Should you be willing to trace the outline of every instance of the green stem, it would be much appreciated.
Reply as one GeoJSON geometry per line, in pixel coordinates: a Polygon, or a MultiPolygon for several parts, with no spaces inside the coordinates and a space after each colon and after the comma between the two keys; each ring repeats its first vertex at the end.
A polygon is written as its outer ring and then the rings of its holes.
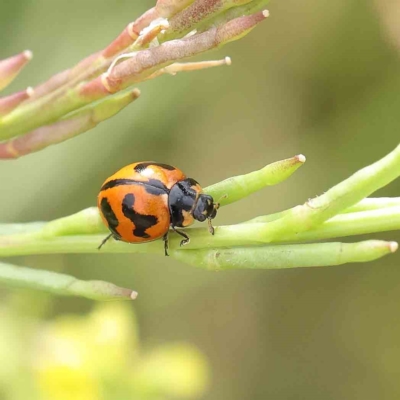
{"type": "MultiPolygon", "coordinates": [[[[161,240],[140,244],[128,244],[123,242],[119,242],[111,239],[98,251],[98,247],[106,235],[106,234],[101,235],[65,236],[44,238],[38,235],[20,235],[0,236],[0,257],[7,257],[21,255],[56,254],[81,253],[92,254],[113,253],[153,253],[164,254],[163,243],[161,240]]],[[[178,235],[174,234],[171,243],[171,248],[179,248],[179,240],[178,235]]]]}
{"type": "MultiPolygon", "coordinates": [[[[31,233],[0,236],[0,256],[9,256],[35,254],[75,253],[98,253],[97,247],[106,234],[95,209],[89,209],[74,215],[74,222],[85,220],[87,215],[91,214],[96,217],[97,224],[70,225],[66,218],[51,222],[38,231],[31,233]],[[79,226],[87,228],[72,236],[61,236],[74,234],[79,226]],[[92,235],[98,232],[98,227],[104,231],[104,235],[92,235]]],[[[306,231],[295,233],[288,232],[276,239],[275,243],[295,242],[319,240],[395,230],[400,230],[400,206],[361,212],[342,214],[331,219],[316,228],[306,231]]],[[[262,227],[268,227],[269,224],[260,217],[258,222],[216,227],[214,236],[210,235],[207,229],[201,228],[187,229],[186,231],[191,239],[191,243],[185,247],[179,248],[180,237],[174,233],[170,233],[170,250],[184,250],[258,245],[259,241],[247,233],[249,229],[255,233],[262,227]]],[[[101,252],[124,253],[155,253],[162,254],[162,241],[157,241],[139,245],[129,245],[111,240],[102,248],[101,252]]]]}
{"type": "MultiPolygon", "coordinates": [[[[361,212],[362,211],[369,211],[389,208],[392,207],[400,207],[400,197],[392,198],[366,198],[362,200],[358,203],[342,211],[341,214],[361,212]]],[[[290,213],[292,209],[288,209],[277,213],[267,215],[259,216],[250,220],[243,222],[244,224],[253,223],[264,223],[273,221],[278,219],[290,213]]]]}
{"type": "Polygon", "coordinates": [[[100,281],[86,281],[80,280],[72,276],[64,274],[12,265],[4,263],[0,263],[0,284],[13,287],[26,288],[41,290],[55,294],[65,296],[79,296],[97,300],[127,299],[131,300],[137,298],[137,293],[129,289],[121,288],[111,283],[100,281]]]}
{"type": "Polygon", "coordinates": [[[216,184],[210,186],[204,189],[205,193],[210,194],[215,200],[220,202],[221,206],[227,205],[240,200],[259,190],[263,189],[264,187],[278,184],[287,179],[301,166],[305,163],[306,159],[303,155],[298,155],[291,158],[283,160],[270,164],[259,170],[250,173],[229,178],[216,184]]]}
{"type": "MultiPolygon", "coordinates": [[[[300,155],[273,163],[257,171],[227,179],[214,185],[204,188],[205,192],[212,195],[223,206],[239,200],[266,186],[278,184],[292,175],[305,161],[305,157],[300,155]]],[[[50,238],[55,236],[78,235],[102,233],[107,231],[99,215],[97,208],[91,207],[72,215],[48,222],[49,223],[38,222],[27,224],[0,224],[0,235],[5,235],[10,236],[18,233],[21,239],[34,238],[50,238]]]]}
{"type": "MultiPolygon", "coordinates": [[[[310,201],[304,205],[271,216],[261,217],[243,224],[217,227],[213,237],[205,228],[187,229],[192,242],[183,248],[179,247],[180,238],[172,232],[170,236],[170,254],[182,260],[187,250],[200,249],[196,254],[208,254],[209,249],[250,246],[249,253],[262,251],[256,246],[262,243],[313,240],[400,229],[400,206],[394,206],[398,200],[388,199],[374,199],[364,200],[355,207],[354,203],[392,180],[400,174],[400,145],[396,150],[370,167],[365,168],[331,189],[319,198],[310,201]],[[332,218],[332,213],[346,211],[347,213],[332,218]],[[348,213],[351,206],[356,212],[348,213]],[[368,207],[370,211],[358,211],[368,207]]],[[[97,246],[105,236],[96,234],[106,231],[96,208],[90,208],[71,216],[40,225],[29,224],[27,232],[0,236],[0,256],[9,256],[33,254],[68,253],[98,253],[97,246]]],[[[222,205],[239,200],[266,185],[278,183],[285,179],[305,161],[299,156],[272,164],[258,171],[228,179],[204,190],[216,197],[227,193],[227,198],[222,200],[222,205]]],[[[163,253],[162,241],[158,241],[137,245],[129,245],[111,240],[100,251],[118,253],[163,253]]],[[[11,225],[10,233],[21,230],[19,225],[11,225]]],[[[5,227],[0,227],[0,232],[8,231],[5,227]]],[[[190,258],[194,252],[188,252],[190,258]]]]}
{"type": "Polygon", "coordinates": [[[380,209],[391,207],[400,206],[400,197],[395,197],[393,198],[388,197],[384,198],[366,198],[362,200],[358,203],[344,210],[343,213],[357,212],[364,211],[380,209]]]}
{"type": "MultiPolygon", "coordinates": [[[[397,250],[397,243],[372,240],[358,243],[328,243],[261,246],[188,250],[184,251],[180,250],[178,243],[180,239],[175,237],[173,246],[171,246],[170,255],[178,260],[207,269],[267,269],[338,265],[353,262],[365,262],[374,260],[397,250]]],[[[72,253],[99,253],[96,247],[103,237],[92,235],[88,236],[61,237],[48,240],[40,240],[21,242],[19,246],[15,245],[2,249],[0,244],[0,252],[1,256],[72,253]]],[[[163,243],[159,241],[137,245],[129,245],[119,242],[111,241],[101,249],[101,253],[155,253],[163,256],[163,243]]],[[[45,274],[34,281],[41,283],[45,286],[52,286],[52,281],[47,280],[45,274]]],[[[25,276],[25,272],[21,271],[21,280],[25,276]]],[[[29,281],[33,278],[29,275],[25,277],[29,281]]],[[[86,285],[82,292],[86,292],[86,285]]],[[[30,287],[35,287],[36,282],[30,287]]],[[[33,270],[27,268],[28,272],[33,270]]],[[[73,288],[75,294],[77,289],[73,288]]]]}
{"type": "Polygon", "coordinates": [[[400,144],[396,149],[380,160],[373,164],[357,172],[349,178],[330,189],[322,195],[310,200],[303,205],[295,207],[284,214],[282,218],[279,218],[267,224],[260,224],[256,227],[249,224],[244,224],[239,228],[244,237],[248,237],[266,243],[279,241],[280,238],[295,234],[315,228],[320,224],[361,201],[361,200],[392,181],[400,175],[400,144]]]}
{"type": "Polygon", "coordinates": [[[390,207],[386,209],[379,209],[368,211],[362,211],[337,215],[319,226],[310,230],[296,233],[291,232],[279,238],[278,242],[307,241],[327,239],[387,231],[400,230],[400,206],[396,207],[390,207]]]}
{"type": "Polygon", "coordinates": [[[10,223],[0,224],[0,237],[3,235],[13,235],[31,233],[36,232],[42,229],[47,223],[45,222],[30,222],[28,223],[10,223]]]}
{"type": "Polygon", "coordinates": [[[101,122],[115,115],[132,102],[139,97],[140,93],[137,89],[132,91],[118,94],[107,98],[101,102],[91,104],[78,112],[74,113],[66,118],[62,119],[51,125],[43,126],[32,131],[22,136],[17,137],[4,142],[0,143],[0,159],[17,158],[30,153],[38,151],[50,145],[62,142],[95,127],[101,122]]]}
{"type": "Polygon", "coordinates": [[[243,247],[228,249],[191,250],[183,252],[177,252],[175,256],[182,261],[204,269],[213,270],[240,269],[276,269],[302,267],[315,267],[339,265],[347,263],[372,261],[391,253],[397,250],[397,243],[373,240],[356,243],[327,243],[296,245],[278,245],[249,248],[243,247]]]}

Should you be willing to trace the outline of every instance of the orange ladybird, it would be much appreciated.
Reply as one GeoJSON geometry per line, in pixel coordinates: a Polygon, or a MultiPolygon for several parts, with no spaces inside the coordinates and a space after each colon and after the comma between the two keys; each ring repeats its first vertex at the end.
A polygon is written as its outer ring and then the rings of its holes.
{"type": "Polygon", "coordinates": [[[104,239],[99,248],[111,237],[115,239],[131,243],[142,243],[152,241],[160,238],[164,240],[165,255],[168,255],[168,235],[170,227],[185,239],[180,242],[181,246],[190,242],[188,235],[176,228],[190,226],[195,220],[202,221],[208,219],[209,231],[214,235],[214,230],[211,221],[216,215],[219,204],[215,203],[210,195],[203,194],[201,186],[193,178],[187,178],[181,170],[169,165],[153,162],[138,162],[124,167],[106,180],[102,185],[98,198],[98,207],[103,221],[112,233],[104,239]]]}

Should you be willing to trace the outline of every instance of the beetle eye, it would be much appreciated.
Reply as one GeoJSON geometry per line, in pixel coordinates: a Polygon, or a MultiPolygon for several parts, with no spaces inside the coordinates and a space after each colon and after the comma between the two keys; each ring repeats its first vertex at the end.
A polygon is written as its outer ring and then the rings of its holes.
{"type": "Polygon", "coordinates": [[[213,209],[210,215],[209,216],[210,219],[216,218],[215,217],[217,213],[217,209],[213,207],[213,209]]]}
{"type": "Polygon", "coordinates": [[[206,220],[206,216],[202,214],[199,214],[197,217],[197,219],[195,215],[195,217],[196,219],[201,222],[204,222],[206,220]]]}

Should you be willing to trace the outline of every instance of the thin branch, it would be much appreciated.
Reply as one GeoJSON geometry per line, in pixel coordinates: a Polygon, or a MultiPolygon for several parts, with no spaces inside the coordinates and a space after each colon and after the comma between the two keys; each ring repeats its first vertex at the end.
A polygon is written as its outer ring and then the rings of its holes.
{"type": "Polygon", "coordinates": [[[243,224],[233,227],[223,227],[228,230],[233,234],[237,230],[237,234],[247,237],[266,243],[279,241],[280,238],[295,234],[312,229],[346,209],[358,203],[363,199],[400,176],[400,144],[396,149],[380,160],[373,164],[357,172],[349,178],[330,189],[326,193],[288,211],[283,216],[267,224],[258,224],[257,229],[251,224],[243,224]]]}
{"type": "MultiPolygon", "coordinates": [[[[244,242],[245,247],[218,248],[214,247],[199,249],[189,249],[183,250],[179,248],[180,238],[174,237],[174,244],[170,250],[170,256],[186,263],[206,269],[260,269],[293,268],[338,265],[354,262],[365,262],[374,260],[388,254],[394,253],[398,247],[398,243],[373,240],[356,243],[329,243],[255,246],[249,246],[244,242]]],[[[0,252],[1,256],[52,254],[62,254],[75,253],[94,254],[98,253],[97,247],[103,237],[99,235],[88,235],[86,236],[57,237],[45,240],[41,239],[27,239],[3,248],[0,236],[0,252]]],[[[161,242],[153,242],[141,244],[128,244],[111,240],[100,252],[105,253],[125,254],[142,253],[164,255],[164,250],[161,242]]]]}
{"type": "Polygon", "coordinates": [[[244,247],[213,249],[178,251],[174,252],[173,256],[182,261],[201,268],[209,270],[244,269],[275,269],[305,267],[318,267],[340,265],[348,263],[372,261],[395,252],[398,247],[397,242],[390,242],[372,240],[356,243],[322,243],[314,244],[274,245],[258,247],[244,247]]]}
{"type": "Polygon", "coordinates": [[[0,98],[0,117],[5,115],[9,113],[22,103],[32,97],[34,92],[32,88],[28,86],[28,88],[24,90],[10,95],[5,97],[0,98]]]}
{"type": "Polygon", "coordinates": [[[67,118],[59,121],[51,125],[38,128],[30,132],[23,136],[15,138],[5,142],[0,143],[0,159],[8,159],[17,158],[40,150],[51,145],[59,143],[69,139],[93,128],[105,120],[110,118],[115,115],[139,97],[140,91],[136,88],[135,90],[107,98],[101,102],[89,106],[82,110],[71,115],[67,118]]]}
{"type": "Polygon", "coordinates": [[[400,197],[390,198],[389,196],[384,198],[366,198],[362,200],[358,203],[344,210],[343,209],[343,213],[357,212],[362,211],[374,210],[386,208],[391,207],[395,207],[400,206],[400,197]]]}
{"type": "Polygon", "coordinates": [[[259,170],[250,173],[229,178],[225,180],[204,189],[205,193],[209,194],[222,205],[226,205],[240,200],[265,187],[278,184],[289,178],[295,171],[305,163],[306,159],[304,155],[298,155],[291,158],[283,160],[270,164],[259,170]]]}
{"type": "Polygon", "coordinates": [[[219,27],[211,29],[201,34],[192,36],[182,39],[166,42],[159,46],[154,47],[132,54],[131,58],[119,64],[112,70],[110,74],[104,74],[80,88],[79,93],[81,97],[98,99],[110,93],[114,93],[147,78],[158,70],[176,62],[199,54],[238,39],[250,32],[253,28],[265,19],[265,15],[261,12],[253,15],[238,18],[219,27]]]}
{"type": "MultiPolygon", "coordinates": [[[[369,242],[365,244],[343,245],[318,244],[313,247],[309,245],[299,245],[293,248],[287,245],[275,246],[259,245],[271,242],[280,243],[290,241],[318,240],[367,233],[386,231],[400,228],[400,205],[395,206],[397,199],[377,199],[361,200],[358,206],[352,204],[362,197],[366,196],[400,175],[400,146],[381,160],[358,172],[329,190],[319,198],[311,200],[303,206],[298,206],[280,213],[261,217],[241,224],[216,227],[214,237],[205,228],[187,229],[191,242],[187,246],[179,247],[180,237],[172,232],[170,236],[170,255],[183,261],[188,256],[188,262],[207,265],[216,257],[221,265],[227,265],[228,260],[238,268],[245,268],[245,263],[253,263],[255,268],[269,268],[274,266],[267,260],[275,254],[268,251],[275,251],[281,254],[281,267],[294,267],[294,260],[299,259],[298,266],[324,265],[375,259],[373,258],[396,250],[396,242],[369,242]],[[338,249],[343,253],[348,248],[347,255],[337,260],[338,249]],[[331,218],[332,212],[347,211],[331,218]],[[358,211],[364,207],[373,208],[366,211],[358,211]],[[318,208],[310,207],[310,205],[319,204],[318,208]],[[347,212],[351,206],[355,212],[347,212]],[[309,251],[312,257],[306,258],[309,251]]],[[[0,231],[4,233],[0,238],[0,256],[9,256],[33,254],[70,253],[97,253],[97,247],[107,232],[99,216],[97,209],[91,208],[79,213],[44,224],[28,225],[26,231],[19,225],[10,225],[9,234],[6,225],[0,226],[0,231]]],[[[228,179],[204,189],[214,197],[228,195],[220,201],[222,205],[237,201],[268,185],[276,184],[289,177],[305,160],[304,156],[297,156],[289,159],[274,163],[258,171],[228,179]]],[[[164,254],[162,242],[158,241],[135,245],[110,240],[102,248],[101,252],[122,253],[147,253],[164,254]]]]}
{"type": "Polygon", "coordinates": [[[195,1],[193,0],[158,0],[155,8],[156,8],[157,11],[159,16],[166,18],[168,18],[176,14],[187,7],[195,1]]]}
{"type": "MultiPolygon", "coordinates": [[[[296,233],[289,233],[280,237],[276,242],[311,241],[328,239],[388,231],[400,230],[400,206],[395,207],[381,208],[376,210],[360,211],[352,213],[339,214],[320,225],[310,230],[296,233]]],[[[254,224],[268,222],[262,216],[248,222],[254,224]]]]}
{"type": "Polygon", "coordinates": [[[199,62],[177,63],[172,64],[168,66],[157,71],[151,75],[146,78],[146,80],[153,79],[159,76],[164,74],[175,75],[180,72],[189,72],[221,66],[230,66],[232,62],[229,56],[224,58],[225,59],[219,60],[205,61],[199,62]]]}
{"type": "MultiPolygon", "coordinates": [[[[113,68],[110,74],[104,74],[87,83],[81,81],[83,76],[78,73],[77,77],[70,79],[68,84],[63,84],[55,91],[26,104],[23,104],[11,113],[0,119],[0,136],[3,140],[18,136],[46,124],[53,123],[68,113],[85,106],[92,102],[106,97],[111,93],[115,93],[135,83],[145,80],[158,70],[178,61],[201,53],[240,38],[249,32],[259,23],[265,19],[265,15],[260,12],[255,14],[238,18],[201,34],[192,36],[184,39],[167,42],[161,45],[139,51],[127,60],[120,63],[113,68]]],[[[97,75],[99,71],[110,64],[101,62],[101,68],[92,67],[87,69],[92,74],[97,75]]],[[[84,64],[93,65],[94,61],[89,57],[84,64]]],[[[61,82],[57,82],[52,88],[56,87],[61,82]]],[[[60,77],[63,83],[66,77],[60,77]]],[[[91,57],[96,60],[97,54],[91,57]]]]}
{"type": "Polygon", "coordinates": [[[83,281],[69,275],[12,265],[0,262],[0,284],[12,287],[42,290],[54,294],[64,296],[79,296],[96,300],[108,300],[121,299],[132,300],[137,297],[137,293],[130,289],[122,288],[108,282],[100,281],[83,281]]]}
{"type": "Polygon", "coordinates": [[[27,50],[10,58],[0,60],[0,90],[1,90],[8,86],[18,75],[26,65],[33,57],[32,52],[27,50]]]}
{"type": "MultiPolygon", "coordinates": [[[[283,160],[270,164],[259,170],[242,175],[229,178],[223,181],[205,188],[204,192],[210,194],[223,206],[238,201],[265,187],[278,184],[289,178],[298,168],[304,164],[305,158],[302,154],[288,159],[283,160]]],[[[93,234],[107,232],[98,212],[98,208],[90,207],[75,214],[45,223],[26,224],[28,237],[32,236],[46,238],[50,238],[56,236],[93,234]],[[32,226],[38,228],[33,230],[32,226]]],[[[22,228],[25,224],[0,224],[0,233],[10,236],[15,232],[19,232],[23,236],[22,228]],[[7,226],[11,227],[7,231],[7,226]]],[[[6,239],[3,235],[0,239],[6,239]]]]}
{"type": "Polygon", "coordinates": [[[248,3],[252,0],[197,0],[169,19],[169,27],[160,38],[161,41],[172,40],[178,37],[181,37],[198,28],[199,24],[205,23],[217,15],[230,8],[248,3]]]}
{"type": "Polygon", "coordinates": [[[269,0],[253,0],[253,1],[246,3],[242,5],[229,8],[224,11],[205,21],[200,22],[197,27],[197,31],[200,33],[206,31],[212,27],[221,25],[236,18],[240,17],[244,15],[250,15],[263,10],[267,17],[269,14],[268,10],[265,10],[266,5],[269,3],[269,0]]]}

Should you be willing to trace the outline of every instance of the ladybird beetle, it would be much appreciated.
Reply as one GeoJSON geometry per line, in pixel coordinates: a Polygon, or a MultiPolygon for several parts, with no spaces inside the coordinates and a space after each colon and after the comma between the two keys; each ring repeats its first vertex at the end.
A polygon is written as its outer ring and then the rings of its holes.
{"type": "Polygon", "coordinates": [[[98,198],[98,206],[102,219],[111,232],[100,245],[99,250],[110,237],[119,240],[131,243],[142,243],[152,241],[162,237],[164,241],[165,256],[168,256],[168,235],[170,227],[185,239],[180,242],[181,246],[190,243],[189,235],[175,228],[189,226],[196,220],[203,222],[207,219],[210,233],[215,234],[211,221],[216,215],[219,204],[214,202],[211,196],[203,193],[200,185],[194,179],[186,177],[182,171],[170,165],[154,162],[137,162],[124,167],[111,176],[103,183],[98,198]]]}

